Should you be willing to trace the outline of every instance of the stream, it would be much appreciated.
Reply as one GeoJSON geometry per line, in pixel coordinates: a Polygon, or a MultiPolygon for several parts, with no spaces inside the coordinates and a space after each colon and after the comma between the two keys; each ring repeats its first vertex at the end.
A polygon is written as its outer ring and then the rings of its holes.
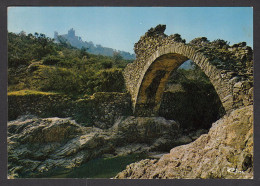
{"type": "Polygon", "coordinates": [[[139,161],[143,159],[147,159],[149,157],[145,154],[130,154],[130,155],[105,158],[97,158],[89,161],[76,168],[69,172],[64,172],[57,170],[50,172],[47,174],[43,174],[39,176],[36,177],[39,178],[111,178],[115,176],[126,168],[126,166],[132,163],[139,161]]]}

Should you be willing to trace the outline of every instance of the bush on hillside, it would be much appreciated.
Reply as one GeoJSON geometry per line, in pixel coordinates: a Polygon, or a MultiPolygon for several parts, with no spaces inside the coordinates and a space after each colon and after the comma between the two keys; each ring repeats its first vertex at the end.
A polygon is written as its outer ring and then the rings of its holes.
{"type": "Polygon", "coordinates": [[[114,68],[112,69],[102,70],[97,74],[99,78],[97,80],[97,85],[95,88],[95,92],[124,92],[125,88],[123,75],[121,69],[114,69],[114,68]]]}
{"type": "Polygon", "coordinates": [[[60,58],[56,56],[48,55],[47,57],[43,58],[43,64],[46,65],[56,65],[62,60],[60,58]]]}

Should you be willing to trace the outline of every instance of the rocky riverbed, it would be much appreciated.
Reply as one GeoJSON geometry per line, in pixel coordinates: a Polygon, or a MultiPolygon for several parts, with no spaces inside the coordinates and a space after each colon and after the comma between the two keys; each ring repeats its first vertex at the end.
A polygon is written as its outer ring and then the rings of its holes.
{"type": "Polygon", "coordinates": [[[78,124],[69,118],[40,118],[30,115],[26,115],[8,123],[8,172],[9,178],[34,177],[42,177],[56,171],[67,173],[93,159],[100,157],[110,157],[125,156],[131,154],[147,154],[145,156],[160,157],[163,152],[167,152],[171,147],[188,143],[199,137],[202,133],[206,133],[206,130],[198,130],[193,132],[188,135],[184,135],[181,131],[179,124],[172,120],[167,120],[161,117],[122,117],[117,120],[111,128],[107,129],[102,129],[94,127],[85,127],[78,124]]]}
{"type": "Polygon", "coordinates": [[[208,133],[202,129],[187,133],[182,130],[177,122],[173,120],[167,120],[161,117],[122,117],[117,120],[111,128],[105,129],[81,126],[69,118],[40,118],[30,115],[26,115],[8,123],[8,174],[9,178],[18,178],[51,177],[59,173],[67,175],[73,175],[73,170],[78,167],[81,172],[85,169],[89,162],[98,158],[109,158],[126,157],[132,154],[142,154],[142,157],[150,158],[126,166],[126,169],[116,175],[115,178],[196,178],[253,178],[253,105],[235,110],[214,123],[208,133]]]}
{"type": "Polygon", "coordinates": [[[253,179],[253,105],[239,109],[235,110],[230,114],[226,115],[221,119],[214,123],[208,134],[205,134],[201,136],[195,141],[189,144],[180,146],[174,148],[167,154],[162,157],[158,160],[155,159],[151,160],[147,159],[139,162],[128,165],[125,170],[119,173],[115,178],[130,178],[135,179],[139,178],[143,179],[162,178],[171,178],[175,179],[184,178],[216,178],[239,179],[253,179]]]}

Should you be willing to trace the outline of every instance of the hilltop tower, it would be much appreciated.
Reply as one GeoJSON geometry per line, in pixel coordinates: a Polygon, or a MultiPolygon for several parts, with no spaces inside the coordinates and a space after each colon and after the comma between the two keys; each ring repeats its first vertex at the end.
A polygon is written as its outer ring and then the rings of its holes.
{"type": "Polygon", "coordinates": [[[58,32],[56,30],[54,33],[54,39],[57,40],[58,38],[58,32]]]}
{"type": "Polygon", "coordinates": [[[72,27],[68,32],[68,37],[72,37],[71,38],[75,37],[75,31],[72,27]]]}

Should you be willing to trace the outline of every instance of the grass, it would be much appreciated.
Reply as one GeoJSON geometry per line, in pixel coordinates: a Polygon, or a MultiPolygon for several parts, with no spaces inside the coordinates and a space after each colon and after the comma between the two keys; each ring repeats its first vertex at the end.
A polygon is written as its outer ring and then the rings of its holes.
{"type": "Polygon", "coordinates": [[[18,96],[33,95],[55,95],[59,93],[51,92],[45,92],[33,90],[23,89],[25,90],[14,91],[8,92],[8,96],[18,96]]]}

